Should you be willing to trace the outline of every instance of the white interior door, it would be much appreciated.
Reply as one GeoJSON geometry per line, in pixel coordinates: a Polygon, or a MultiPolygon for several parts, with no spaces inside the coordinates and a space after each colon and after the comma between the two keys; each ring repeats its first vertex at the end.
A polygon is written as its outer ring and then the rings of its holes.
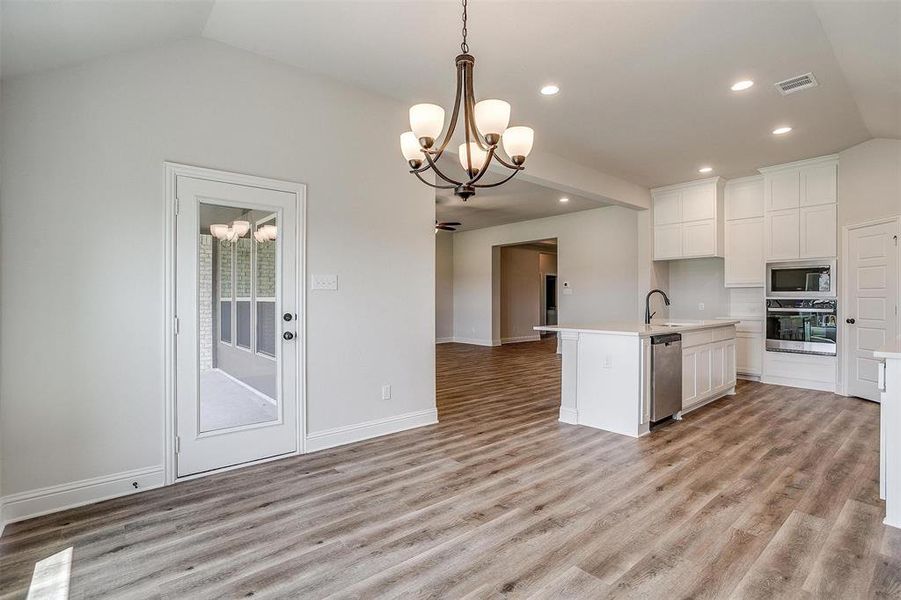
{"type": "Polygon", "coordinates": [[[176,464],[179,477],[294,452],[298,449],[298,374],[300,297],[298,293],[298,199],[295,193],[179,175],[176,180],[177,211],[176,222],[176,464]],[[226,239],[217,239],[210,231],[226,228],[226,239]]]}
{"type": "Polygon", "coordinates": [[[847,338],[844,355],[848,375],[847,394],[875,401],[880,401],[880,394],[877,389],[877,361],[873,356],[873,351],[898,334],[897,323],[898,285],[898,245],[899,225],[897,221],[848,230],[848,270],[849,280],[846,284],[848,304],[845,310],[847,338]]]}

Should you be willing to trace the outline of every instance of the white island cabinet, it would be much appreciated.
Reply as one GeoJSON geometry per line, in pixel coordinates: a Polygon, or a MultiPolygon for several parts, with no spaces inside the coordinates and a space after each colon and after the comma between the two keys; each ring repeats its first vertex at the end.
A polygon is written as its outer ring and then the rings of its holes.
{"type": "Polygon", "coordinates": [[[648,325],[631,323],[603,323],[586,326],[538,326],[535,330],[557,332],[561,338],[562,352],[562,374],[560,420],[567,423],[583,425],[634,437],[645,435],[650,429],[651,389],[651,336],[678,333],[682,335],[682,413],[690,411],[725,395],[734,393],[736,377],[735,330],[736,320],[715,320],[711,321],[672,322],[648,325]]]}
{"type": "Polygon", "coordinates": [[[883,523],[901,529],[901,338],[895,338],[873,354],[878,359],[883,359],[884,363],[880,364],[879,381],[882,392],[880,416],[880,496],[886,501],[886,515],[883,523]]]}

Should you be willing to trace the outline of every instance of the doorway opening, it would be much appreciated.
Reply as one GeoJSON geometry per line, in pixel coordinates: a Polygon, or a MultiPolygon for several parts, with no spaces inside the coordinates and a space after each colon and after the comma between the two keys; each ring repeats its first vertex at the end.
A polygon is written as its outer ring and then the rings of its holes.
{"type": "Polygon", "coordinates": [[[558,318],[557,275],[558,247],[556,238],[538,240],[500,246],[496,248],[498,256],[496,277],[498,281],[498,294],[495,319],[499,328],[499,339],[501,344],[508,344],[541,340],[543,335],[533,329],[537,325],[556,324],[558,318]]]}

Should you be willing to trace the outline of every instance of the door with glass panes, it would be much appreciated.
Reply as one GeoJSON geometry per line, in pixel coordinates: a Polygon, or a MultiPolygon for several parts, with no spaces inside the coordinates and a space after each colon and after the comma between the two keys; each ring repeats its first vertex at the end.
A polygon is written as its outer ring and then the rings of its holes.
{"type": "Polygon", "coordinates": [[[297,449],[298,355],[297,222],[298,199],[295,193],[179,175],[176,180],[178,211],[176,219],[176,311],[178,326],[176,338],[176,454],[177,476],[182,477],[252,461],[294,453],[297,449]]]}

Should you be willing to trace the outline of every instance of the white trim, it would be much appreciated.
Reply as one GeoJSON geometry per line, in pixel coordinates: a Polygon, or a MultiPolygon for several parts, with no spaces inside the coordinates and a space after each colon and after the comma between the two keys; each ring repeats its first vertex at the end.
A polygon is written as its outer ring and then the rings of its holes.
{"type": "Polygon", "coordinates": [[[480,339],[474,338],[454,337],[452,342],[458,343],[482,346],[488,346],[492,347],[501,345],[501,341],[480,339]]]}
{"type": "Polygon", "coordinates": [[[720,176],[714,176],[712,177],[704,178],[653,188],[650,191],[652,195],[662,192],[666,192],[680,190],[703,185],[708,185],[711,183],[721,184],[727,181],[720,176]]]}
{"type": "Polygon", "coordinates": [[[761,377],[760,382],[766,384],[814,390],[835,393],[835,384],[820,381],[772,376],[768,375],[761,377]]]}
{"type": "Polygon", "coordinates": [[[3,525],[55,512],[164,486],[164,470],[162,465],[133,470],[57,485],[5,496],[2,503],[2,521],[3,525]]]}
{"type": "Polygon", "coordinates": [[[576,409],[567,408],[562,406],[561,405],[559,415],[559,421],[562,422],[572,424],[578,424],[578,413],[576,409]]]}
{"type": "Polygon", "coordinates": [[[542,340],[540,334],[533,334],[535,335],[530,335],[510,337],[501,339],[501,344],[509,344],[527,342],[533,342],[542,340]]]}
{"type": "MultiPolygon", "coordinates": [[[[182,176],[292,193],[297,197],[297,230],[295,251],[298,258],[296,278],[297,294],[297,391],[296,451],[294,455],[306,452],[305,426],[307,418],[306,383],[306,357],[307,351],[306,320],[306,229],[307,215],[306,186],[302,183],[279,180],[164,161],[163,166],[164,256],[164,273],[163,292],[164,314],[163,332],[164,336],[163,369],[164,373],[163,450],[163,486],[175,483],[177,476],[175,445],[176,434],[175,419],[176,386],[175,375],[175,259],[175,236],[177,201],[176,178],[182,176]]],[[[203,476],[222,471],[218,470],[198,474],[203,476]]],[[[233,339],[237,332],[232,331],[233,339]]]]}
{"type": "Polygon", "coordinates": [[[804,167],[833,162],[837,163],[839,159],[839,154],[832,154],[813,158],[758,168],[758,172],[765,174],[804,167]]]}
{"type": "Polygon", "coordinates": [[[445,337],[441,338],[436,338],[435,342],[436,344],[440,344],[451,343],[455,341],[456,340],[452,337],[445,337]]]}
{"type": "MultiPolygon", "coordinates": [[[[848,380],[850,369],[850,362],[847,357],[850,351],[849,345],[844,341],[848,339],[848,325],[845,321],[846,310],[850,303],[850,287],[847,283],[850,275],[848,269],[849,262],[848,257],[850,238],[850,231],[883,224],[896,223],[901,227],[901,216],[891,216],[853,224],[842,226],[839,268],[840,281],[837,283],[842,291],[836,317],[839,323],[838,336],[837,341],[842,349],[838,356],[839,362],[837,369],[838,380],[835,393],[848,397],[848,380]]],[[[899,255],[899,265],[897,299],[901,303],[901,255],[899,255]]],[[[901,319],[896,319],[900,330],[894,334],[901,335],[901,319]]]]}
{"type": "Polygon", "coordinates": [[[314,432],[306,436],[306,446],[308,453],[356,442],[393,433],[438,423],[437,409],[433,408],[376,420],[314,432]]]}

